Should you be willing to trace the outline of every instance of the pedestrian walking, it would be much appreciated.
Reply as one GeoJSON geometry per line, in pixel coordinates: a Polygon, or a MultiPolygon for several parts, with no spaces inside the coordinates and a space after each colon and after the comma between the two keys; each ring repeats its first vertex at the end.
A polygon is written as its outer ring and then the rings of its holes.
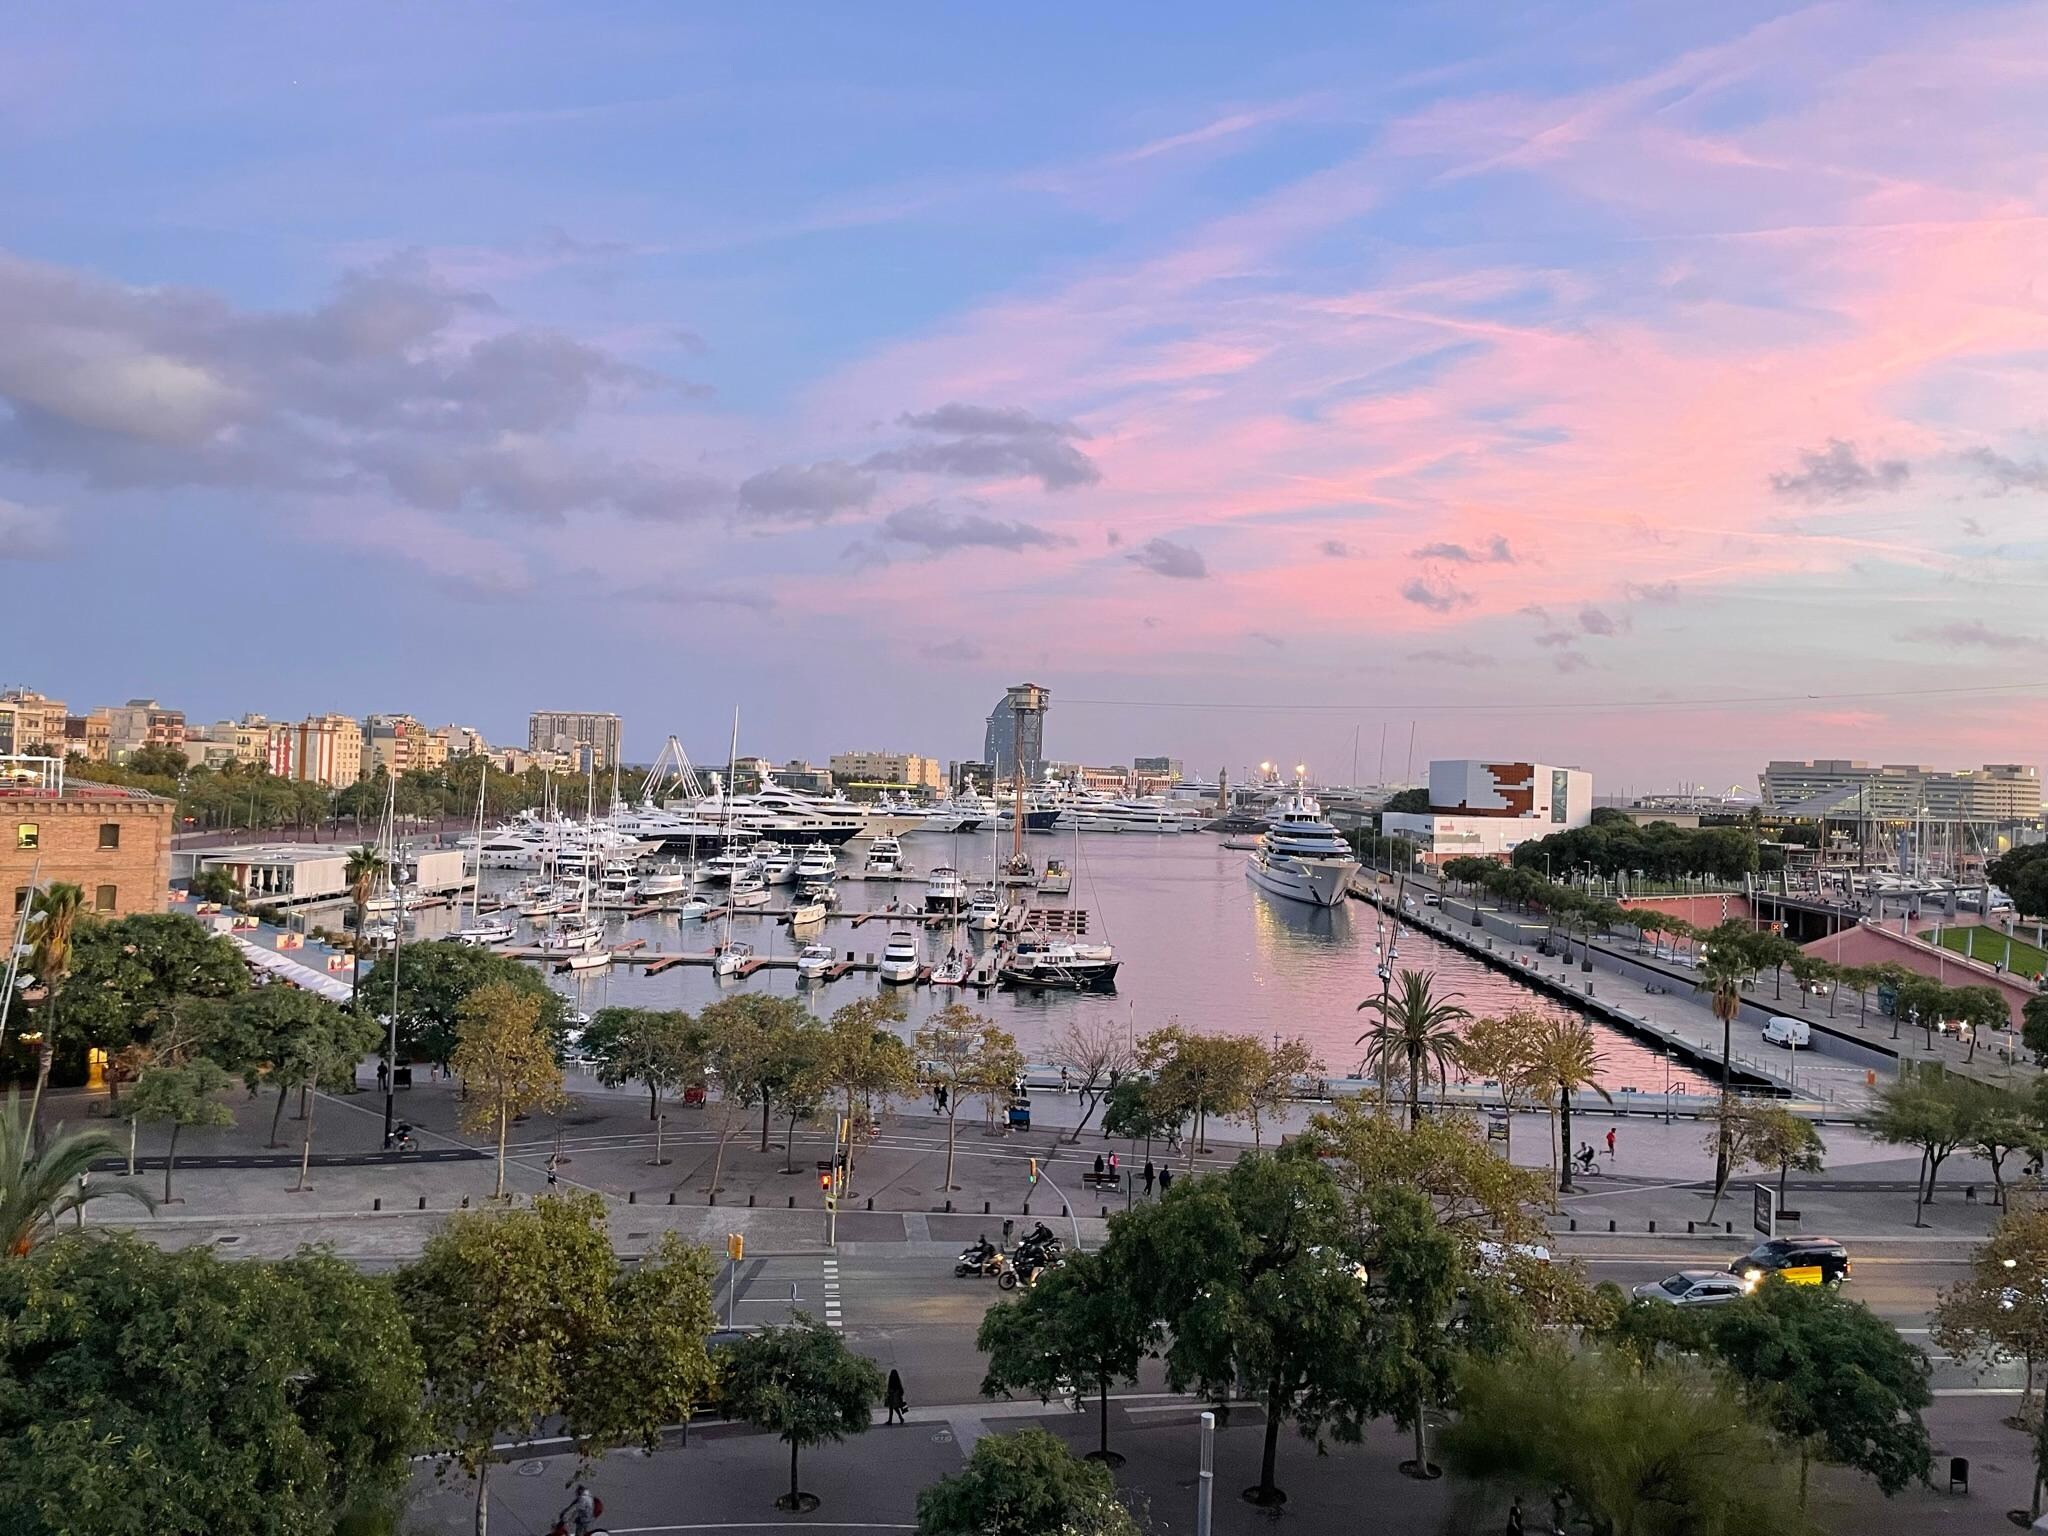
{"type": "Polygon", "coordinates": [[[1611,1127],[1607,1130],[1605,1138],[1607,1154],[1611,1161],[1615,1155],[1617,1138],[1615,1129],[1611,1127]]]}
{"type": "Polygon", "coordinates": [[[551,1152],[546,1161],[546,1183],[551,1188],[558,1186],[558,1172],[559,1154],[551,1152]]]}
{"type": "Polygon", "coordinates": [[[1153,1162],[1148,1158],[1143,1167],[1142,1174],[1144,1193],[1149,1198],[1152,1194],[1156,1176],[1156,1171],[1153,1162]]]}
{"type": "Polygon", "coordinates": [[[1010,1244],[1014,1228],[1014,1219],[1006,1218],[1002,1225],[1002,1238],[1003,1246],[1007,1248],[1010,1244]]]}
{"type": "Polygon", "coordinates": [[[1070,1091],[1069,1069],[1063,1065],[1060,1069],[1060,1090],[1063,1096],[1070,1091]]]}
{"type": "Polygon", "coordinates": [[[1119,1174],[1119,1157],[1115,1151],[1111,1151],[1108,1156],[1108,1171],[1113,1177],[1119,1174]]]}
{"type": "Polygon", "coordinates": [[[390,1078],[390,1072],[388,1064],[380,1059],[377,1069],[377,1076],[378,1090],[380,1094],[388,1091],[390,1078]]]}
{"type": "Polygon", "coordinates": [[[1521,1506],[1518,1498],[1512,1502],[1506,1525],[1506,1536],[1524,1536],[1524,1521],[1521,1506]]]}
{"type": "Polygon", "coordinates": [[[1167,1195],[1172,1179],[1172,1172],[1170,1168],[1164,1168],[1159,1171],[1159,1192],[1162,1199],[1167,1195]]]}
{"type": "Polygon", "coordinates": [[[898,1371],[892,1367],[888,1376],[885,1394],[886,1423],[906,1423],[907,1400],[903,1382],[898,1371]]]}

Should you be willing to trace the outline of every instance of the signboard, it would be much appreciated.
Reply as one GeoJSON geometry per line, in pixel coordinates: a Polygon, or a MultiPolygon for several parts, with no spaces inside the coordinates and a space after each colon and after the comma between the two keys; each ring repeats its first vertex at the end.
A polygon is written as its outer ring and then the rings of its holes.
{"type": "Polygon", "coordinates": [[[1776,1238],[1777,1199],[1776,1191],[1767,1185],[1754,1186],[1753,1229],[1766,1239],[1776,1238]]]}

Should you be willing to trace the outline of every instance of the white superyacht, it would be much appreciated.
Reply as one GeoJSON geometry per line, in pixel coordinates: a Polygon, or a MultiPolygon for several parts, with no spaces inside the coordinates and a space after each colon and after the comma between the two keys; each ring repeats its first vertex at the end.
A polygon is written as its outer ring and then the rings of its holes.
{"type": "Polygon", "coordinates": [[[1292,793],[1273,810],[1268,827],[1246,864],[1246,876],[1260,887],[1277,896],[1325,908],[1335,907],[1346,899],[1349,877],[1359,864],[1344,836],[1324,819],[1319,805],[1298,778],[1292,793]]]}

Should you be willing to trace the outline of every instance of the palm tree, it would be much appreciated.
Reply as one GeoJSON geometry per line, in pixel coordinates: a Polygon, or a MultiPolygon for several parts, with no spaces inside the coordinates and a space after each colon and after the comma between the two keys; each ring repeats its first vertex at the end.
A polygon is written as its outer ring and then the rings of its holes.
{"type": "Polygon", "coordinates": [[[1460,1034],[1453,1026],[1472,1017],[1469,1011],[1451,1001],[1462,994],[1451,993],[1439,998],[1434,992],[1435,974],[1403,969],[1398,976],[1398,987],[1392,995],[1362,1001],[1357,1008],[1380,1015],[1371,1029],[1354,1043],[1371,1042],[1379,1058],[1381,1082],[1397,1054],[1407,1062],[1409,1127],[1412,1131],[1419,1123],[1419,1093],[1424,1061],[1432,1063],[1443,1085],[1460,1043],[1460,1034]]]}
{"type": "Polygon", "coordinates": [[[1560,1116],[1560,1193],[1572,1193],[1571,1166],[1571,1095],[1590,1089],[1611,1103],[1611,1096],[1600,1081],[1603,1063],[1591,1026],[1572,1016],[1562,1015],[1554,1017],[1539,1044],[1531,1079],[1543,1085],[1547,1096],[1553,1096],[1560,1116]]]}
{"type": "Polygon", "coordinates": [[[352,980],[352,995],[357,1011],[363,1011],[359,991],[363,937],[368,902],[377,883],[387,868],[387,862],[380,848],[370,844],[363,844],[350,851],[344,868],[354,910],[354,930],[352,980]]]}
{"type": "Polygon", "coordinates": [[[118,1150],[114,1140],[101,1131],[63,1131],[36,1153],[29,1149],[27,1128],[16,1090],[10,1088],[0,1111],[0,1261],[27,1253],[35,1244],[53,1235],[62,1216],[79,1212],[93,1200],[111,1197],[135,1199],[153,1212],[156,1203],[144,1190],[123,1185],[92,1185],[84,1180],[91,1163],[118,1150]]]}
{"type": "Polygon", "coordinates": [[[1723,1023],[1723,1049],[1721,1057],[1721,1112],[1717,1115],[1716,1196],[1724,1189],[1729,1174],[1730,1152],[1728,1100],[1731,1093],[1732,1061],[1732,1026],[1740,1012],[1742,984],[1755,974],[1755,962],[1747,948],[1725,934],[1702,955],[1696,988],[1709,994],[1711,1011],[1723,1023]]]}
{"type": "Polygon", "coordinates": [[[74,932],[84,910],[83,889],[75,884],[53,882],[33,895],[34,905],[27,930],[31,972],[43,988],[37,1072],[25,1136],[33,1135],[40,1122],[40,1111],[50,1075],[56,1041],[57,1007],[63,982],[70,971],[74,932]]]}

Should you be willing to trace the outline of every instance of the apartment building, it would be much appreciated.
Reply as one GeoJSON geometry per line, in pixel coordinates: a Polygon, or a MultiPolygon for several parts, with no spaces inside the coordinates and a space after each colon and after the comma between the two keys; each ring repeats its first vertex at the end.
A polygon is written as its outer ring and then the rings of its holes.
{"type": "Polygon", "coordinates": [[[622,748],[622,722],[618,714],[597,712],[537,711],[529,716],[529,750],[536,753],[553,752],[569,755],[582,767],[607,768],[619,761],[622,748]]]}
{"type": "Polygon", "coordinates": [[[332,713],[308,717],[301,722],[276,724],[269,733],[269,764],[272,774],[339,789],[355,782],[363,775],[364,737],[361,725],[351,716],[332,713]]]}
{"type": "Polygon", "coordinates": [[[448,755],[446,741],[409,715],[371,715],[364,724],[362,750],[364,771],[373,775],[382,771],[397,776],[409,772],[437,768],[445,763],[448,755]]]}
{"type": "Polygon", "coordinates": [[[945,783],[944,768],[938,760],[914,754],[876,751],[856,751],[832,754],[828,764],[832,780],[836,783],[898,785],[939,790],[945,783]]]}
{"type": "Polygon", "coordinates": [[[1765,811],[1874,820],[1912,820],[1923,816],[1935,820],[2006,824],[2037,821],[2042,813],[2039,768],[2028,764],[1993,764],[1970,770],[1942,771],[1923,765],[1874,765],[1858,760],[1771,761],[1759,778],[1765,811]]]}
{"type": "Polygon", "coordinates": [[[144,747],[160,747],[184,751],[186,743],[186,720],[183,711],[164,709],[156,699],[132,699],[123,705],[106,710],[109,724],[109,761],[122,762],[144,747]]]}
{"type": "Polygon", "coordinates": [[[61,755],[65,736],[64,723],[67,717],[66,705],[30,689],[18,687],[0,693],[0,754],[42,752],[61,755]]]}

